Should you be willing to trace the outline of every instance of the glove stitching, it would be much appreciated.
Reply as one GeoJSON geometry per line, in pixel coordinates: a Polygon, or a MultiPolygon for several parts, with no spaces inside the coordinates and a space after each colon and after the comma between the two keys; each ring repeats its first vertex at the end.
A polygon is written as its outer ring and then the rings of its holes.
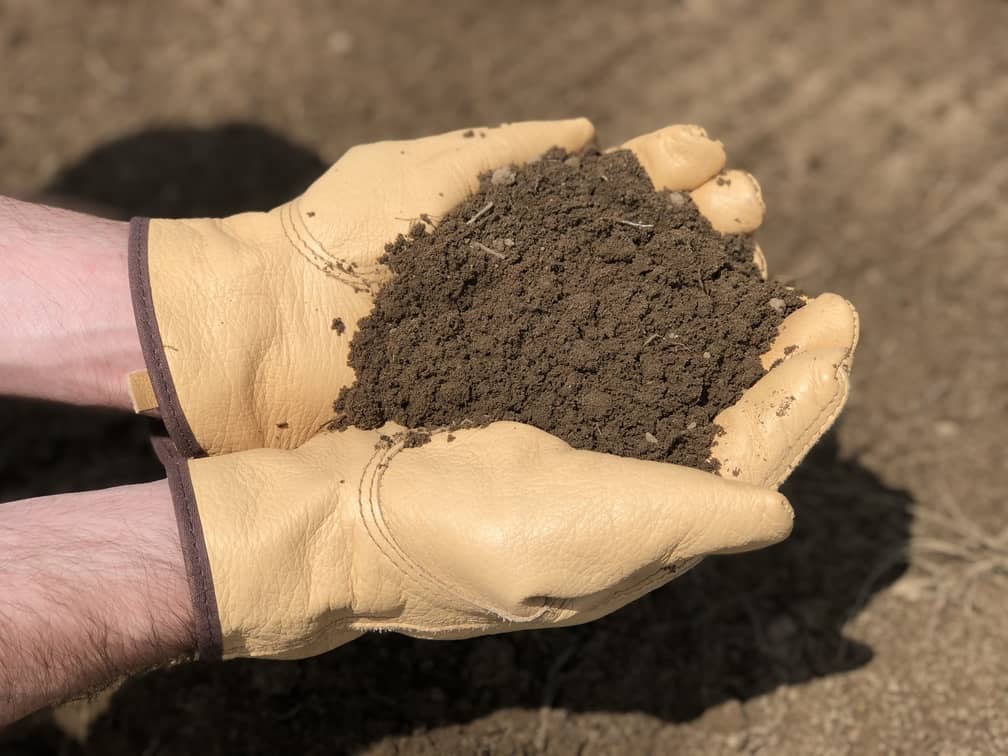
{"type": "Polygon", "coordinates": [[[189,461],[182,457],[171,441],[165,438],[155,438],[153,442],[156,453],[164,465],[172,497],[194,612],[198,659],[219,659],[222,652],[221,626],[216,594],[209,568],[208,553],[192,481],[189,461]]]}
{"type": "Polygon", "coordinates": [[[283,208],[281,215],[281,227],[285,236],[294,249],[313,266],[328,276],[353,286],[353,280],[342,270],[336,271],[334,260],[325,254],[324,250],[320,252],[312,248],[306,239],[301,236],[296,227],[291,206],[294,203],[290,203],[283,208]]]}
{"type": "MultiPolygon", "coordinates": [[[[485,634],[489,629],[493,629],[493,625],[488,622],[456,623],[433,627],[412,623],[394,622],[384,621],[384,618],[363,615],[354,617],[347,625],[346,629],[357,632],[368,632],[372,631],[387,632],[397,632],[416,637],[437,640],[437,636],[460,631],[468,633],[473,631],[477,634],[485,634]]],[[[342,622],[336,621],[329,625],[325,626],[324,630],[332,629],[342,622]]]]}
{"type": "Polygon", "coordinates": [[[474,630],[479,634],[485,634],[488,629],[492,629],[493,625],[489,622],[455,623],[448,625],[431,627],[414,623],[384,622],[378,621],[372,626],[357,626],[351,629],[357,630],[398,632],[417,637],[437,640],[436,636],[459,631],[469,632],[474,630]]]}
{"type": "Polygon", "coordinates": [[[636,598],[681,576],[701,562],[704,557],[694,557],[689,559],[681,560],[677,563],[664,566],[640,581],[633,586],[612,592],[609,596],[610,599],[619,599],[629,596],[636,598]]]}
{"type": "Polygon", "coordinates": [[[293,209],[294,200],[285,206],[281,215],[281,227],[286,238],[299,254],[314,267],[324,274],[350,286],[356,291],[371,291],[371,288],[363,277],[356,273],[344,262],[330,255],[319,241],[310,235],[310,231],[302,224],[302,229],[299,229],[293,209]],[[312,237],[308,240],[305,236],[312,237]],[[316,248],[313,248],[312,241],[316,248]]]}
{"type": "MultiPolygon", "coordinates": [[[[348,580],[347,579],[349,597],[348,598],[351,615],[353,614],[357,605],[357,600],[355,587],[356,577],[354,565],[355,565],[355,556],[359,550],[356,548],[357,528],[351,528],[351,540],[350,553],[348,556],[344,551],[344,558],[346,559],[348,580]]],[[[345,524],[341,518],[340,529],[344,529],[345,524]]],[[[341,506],[338,510],[341,515],[345,511],[341,506]]]]}
{"type": "Polygon", "coordinates": [[[393,459],[406,448],[400,440],[390,447],[376,449],[363,474],[358,492],[359,510],[365,529],[375,546],[406,576],[424,580],[430,587],[443,591],[482,614],[490,614],[504,620],[523,623],[536,621],[549,611],[549,607],[542,607],[540,612],[530,617],[517,618],[502,610],[489,607],[465,594],[464,589],[438,576],[416,563],[395,537],[385,517],[381,499],[381,484],[384,473],[393,459]],[[370,478],[367,482],[367,511],[365,511],[365,479],[370,478]],[[382,543],[391,548],[396,556],[383,547],[382,543]],[[369,527],[369,520],[375,527],[369,527]]]}
{"type": "Polygon", "coordinates": [[[484,607],[459,594],[456,589],[428,571],[414,561],[395,538],[385,518],[380,499],[381,480],[389,464],[403,448],[401,442],[397,447],[377,448],[368,463],[359,485],[358,496],[359,512],[366,531],[371,540],[386,558],[408,577],[426,580],[435,590],[439,589],[481,611],[487,611],[484,607]]]}
{"type": "MultiPolygon", "coordinates": [[[[576,620],[585,615],[592,616],[598,609],[603,609],[603,613],[595,616],[603,616],[617,610],[628,603],[669,582],[680,577],[701,562],[704,557],[696,557],[683,560],[676,564],[662,567],[631,586],[623,589],[605,593],[595,603],[574,608],[575,599],[566,599],[558,602],[536,621],[545,624],[551,624],[560,619],[560,614],[570,607],[574,613],[572,619],[576,620]]],[[[581,622],[587,621],[581,618],[581,622]]]]}
{"type": "MultiPolygon", "coordinates": [[[[538,621],[554,612],[558,612],[567,606],[568,600],[562,599],[556,602],[555,608],[545,605],[539,608],[539,612],[529,617],[518,617],[503,610],[485,606],[482,602],[463,595],[465,591],[462,587],[437,577],[425,570],[425,574],[429,575],[432,580],[439,580],[448,592],[482,612],[491,614],[504,621],[521,624],[538,621]]],[[[405,554],[405,550],[394,539],[391,528],[385,520],[380,501],[380,478],[376,490],[376,500],[378,508],[381,513],[381,519],[397,547],[405,554]]],[[[404,450],[405,446],[400,443],[397,447],[389,452],[388,460],[382,467],[382,473],[388,466],[392,459],[404,450]]],[[[429,431],[430,437],[451,432],[446,426],[429,431]]]]}

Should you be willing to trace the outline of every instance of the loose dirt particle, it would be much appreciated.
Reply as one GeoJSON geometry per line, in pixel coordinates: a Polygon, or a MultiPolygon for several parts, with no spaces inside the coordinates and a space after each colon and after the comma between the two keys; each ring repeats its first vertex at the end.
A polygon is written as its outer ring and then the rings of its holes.
{"type": "Polygon", "coordinates": [[[447,214],[433,232],[419,226],[387,247],[385,260],[395,276],[378,295],[373,313],[362,321],[349,355],[359,381],[342,392],[336,404],[345,424],[373,428],[392,420],[411,428],[460,427],[504,418],[541,427],[577,447],[714,469],[707,456],[717,428],[712,419],[765,373],[759,361],[784,317],[802,304],[798,295],[777,283],[762,281],[752,260],[753,244],[747,236],[718,234],[686,195],[655,192],[650,180],[630,152],[568,154],[555,149],[533,164],[508,169],[514,178],[504,183],[500,170],[482,176],[480,191],[447,214]],[[773,298],[785,303],[780,310],[766,305],[773,298]]]}
{"type": "Polygon", "coordinates": [[[502,167],[493,171],[491,175],[491,183],[496,186],[507,186],[513,184],[515,180],[515,171],[509,167],[502,167]]]}

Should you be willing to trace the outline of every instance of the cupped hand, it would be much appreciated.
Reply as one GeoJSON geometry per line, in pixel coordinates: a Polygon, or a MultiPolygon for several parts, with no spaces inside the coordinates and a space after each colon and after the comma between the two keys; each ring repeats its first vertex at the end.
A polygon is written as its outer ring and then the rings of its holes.
{"type": "MultiPolygon", "coordinates": [[[[421,637],[446,638],[582,622],[601,616],[681,574],[707,555],[749,550],[778,542],[791,531],[792,509],[774,488],[835,419],[847,395],[847,376],[857,337],[857,317],[849,303],[833,294],[817,297],[787,319],[763,360],[770,371],[716,420],[725,430],[712,447],[723,477],[685,468],[577,450],[532,426],[510,423],[435,435],[427,444],[413,446],[403,428],[317,432],[331,418],[333,394],[354,379],[345,359],[357,320],[367,313],[385,274],[376,261],[386,243],[423,213],[437,217],[475,189],[481,171],[525,161],[556,145],[576,151],[594,136],[586,121],[518,125],[354,148],[301,197],[273,211],[215,221],[151,221],[148,242],[152,262],[168,249],[196,255],[184,273],[157,262],[149,267],[160,336],[172,330],[165,371],[177,391],[175,403],[199,451],[232,453],[173,463],[171,478],[189,565],[204,654],[290,658],[322,652],[370,630],[393,630],[421,637]],[[190,287],[188,308],[157,306],[160,280],[168,293],[190,287]],[[338,317],[346,330],[331,328],[338,317]]],[[[623,144],[636,153],[657,188],[688,192],[716,229],[749,233],[762,221],[763,205],[756,180],[741,171],[724,172],[724,149],[697,127],[676,125],[623,144]]]]}
{"type": "Polygon", "coordinates": [[[558,439],[529,425],[500,421],[484,428],[437,433],[423,446],[411,446],[400,429],[324,431],[296,450],[262,449],[181,462],[171,475],[192,584],[202,655],[298,658],[324,652],[369,631],[395,631],[422,638],[447,639],[587,622],[612,611],[684,573],[706,555],[752,550],[780,541],[790,533],[793,512],[784,497],[774,491],[689,468],[574,449],[558,439]]]}
{"type": "MultiPolygon", "coordinates": [[[[530,161],[555,145],[576,152],[595,138],[591,123],[577,119],[462,130],[416,140],[381,142],[353,147],[301,196],[267,213],[247,213],[222,219],[134,221],[132,260],[136,309],[149,370],[130,378],[137,410],[160,413],[180,451],[187,457],[261,447],[297,448],[334,417],[332,405],[341,388],[355,379],[346,357],[359,320],[371,310],[375,293],[388,274],[378,261],[386,245],[422,216],[435,221],[478,188],[478,175],[493,168],[530,161]]],[[[858,333],[854,308],[836,295],[822,295],[789,317],[764,362],[772,371],[717,421],[727,430],[712,450],[727,475],[775,486],[834,420],[847,394],[847,373],[858,333]]],[[[697,126],[671,126],[627,141],[657,188],[687,192],[716,229],[726,232],[754,232],[765,211],[758,183],[744,171],[724,171],[725,152],[697,126]]],[[[767,263],[757,247],[755,263],[765,272],[767,263]]]]}

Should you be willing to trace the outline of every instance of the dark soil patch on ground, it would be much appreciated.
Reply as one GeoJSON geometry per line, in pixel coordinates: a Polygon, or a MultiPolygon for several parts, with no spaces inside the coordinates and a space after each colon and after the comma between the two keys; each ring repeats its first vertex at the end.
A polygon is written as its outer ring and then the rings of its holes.
{"type": "Polygon", "coordinates": [[[763,281],[753,261],[753,243],[747,235],[724,235],[714,230],[685,193],[657,191],[631,152],[569,154],[556,148],[534,164],[485,173],[479,192],[447,214],[433,231],[428,219],[388,246],[385,260],[394,273],[352,343],[350,360],[359,378],[335,403],[343,424],[372,428],[391,420],[411,428],[455,427],[504,419],[528,423],[555,434],[575,447],[711,469],[709,450],[718,429],[713,419],[765,373],[760,361],[784,316],[802,305],[798,295],[781,284],[763,281]]]}

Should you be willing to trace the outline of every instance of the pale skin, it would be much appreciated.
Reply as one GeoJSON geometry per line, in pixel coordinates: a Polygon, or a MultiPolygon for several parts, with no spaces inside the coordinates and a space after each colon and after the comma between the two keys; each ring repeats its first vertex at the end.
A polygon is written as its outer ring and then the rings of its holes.
{"type": "Polygon", "coordinates": [[[0,505],[0,672],[0,727],[46,705],[105,687],[121,677],[189,656],[195,646],[191,605],[170,496],[165,481],[95,491],[47,496],[0,505]]]}
{"type": "MultiPolygon", "coordinates": [[[[120,676],[188,656],[194,647],[190,598],[169,491],[165,481],[89,492],[54,495],[0,505],[0,703],[0,727],[42,706],[106,686],[120,676]]],[[[130,404],[121,376],[143,365],[126,279],[127,224],[0,197],[0,256],[4,272],[0,283],[0,394],[32,397],[128,410],[130,404]]]]}
{"type": "Polygon", "coordinates": [[[126,281],[128,224],[0,197],[0,257],[4,270],[0,282],[0,356],[0,393],[74,403],[127,409],[131,407],[122,376],[144,366],[126,281]]]}

